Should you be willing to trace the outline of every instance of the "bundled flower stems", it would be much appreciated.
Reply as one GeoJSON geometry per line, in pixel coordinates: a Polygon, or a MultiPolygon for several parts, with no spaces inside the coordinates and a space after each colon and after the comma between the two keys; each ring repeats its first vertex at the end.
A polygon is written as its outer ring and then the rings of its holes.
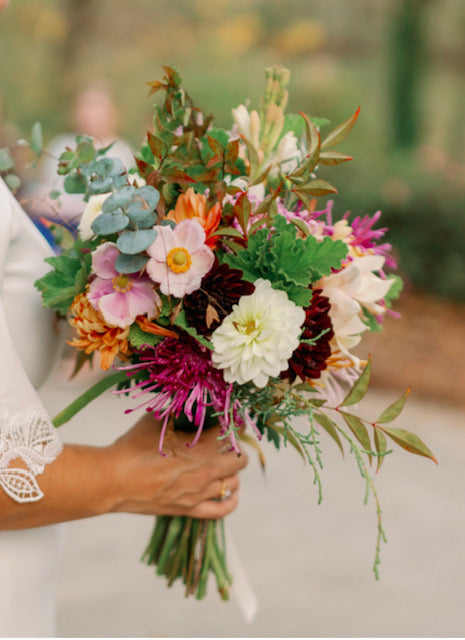
{"type": "MultiPolygon", "coordinates": [[[[338,126],[304,114],[286,114],[288,71],[278,67],[267,70],[265,92],[258,110],[236,107],[229,130],[219,128],[194,105],[175,70],[166,66],[164,80],[150,83],[150,91],[163,97],[154,110],[153,126],[136,156],[137,169],[127,172],[109,149],[97,150],[89,137],[77,136],[75,149],[67,149],[59,159],[58,172],[65,176],[65,190],[83,194],[83,213],[76,238],[58,255],[47,260],[53,269],[36,282],[45,306],[53,308],[75,328],[72,345],[79,350],[80,361],[96,354],[107,375],[54,419],[57,427],[107,388],[126,398],[126,411],[145,410],[163,423],[158,448],[166,456],[165,440],[179,429],[193,431],[193,447],[207,428],[214,429],[229,449],[240,452],[239,442],[269,441],[278,448],[290,444],[311,466],[320,501],[322,496],[320,475],[324,448],[330,440],[342,451],[350,449],[376,507],[378,522],[374,569],[377,577],[383,530],[379,502],[369,465],[379,470],[393,443],[408,451],[435,460],[430,450],[414,433],[390,425],[402,410],[409,391],[391,404],[373,423],[354,413],[350,407],[362,401],[369,384],[371,361],[362,361],[352,352],[366,332],[379,329],[401,287],[390,245],[383,241],[386,229],[376,227],[380,215],[336,216],[337,202],[317,199],[336,195],[335,187],[319,175],[352,158],[337,149],[356,122],[359,110],[338,126]]],[[[227,567],[223,522],[164,516],[158,518],[143,559],[171,584],[181,579],[187,595],[204,598],[209,576],[213,572],[222,598],[227,599],[232,577],[227,567]]]]}

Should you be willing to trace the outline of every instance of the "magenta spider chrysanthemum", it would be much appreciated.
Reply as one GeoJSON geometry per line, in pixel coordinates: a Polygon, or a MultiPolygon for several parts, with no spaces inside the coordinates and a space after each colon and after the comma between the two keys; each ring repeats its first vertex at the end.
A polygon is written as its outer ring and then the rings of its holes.
{"type": "Polygon", "coordinates": [[[177,418],[183,412],[196,429],[196,435],[191,445],[196,444],[204,427],[208,408],[218,415],[222,435],[229,435],[233,449],[238,450],[235,438],[235,430],[230,423],[232,419],[237,426],[248,420],[248,416],[241,417],[235,401],[231,407],[232,395],[232,385],[225,382],[221,371],[214,368],[208,349],[188,336],[183,336],[182,339],[167,338],[155,347],[146,346],[139,354],[140,363],[120,368],[130,373],[144,370],[148,378],[134,384],[132,397],[137,398],[147,393],[151,395],[144,402],[128,412],[145,407],[146,411],[154,413],[155,418],[163,421],[159,450],[163,453],[163,441],[170,416],[177,418]]]}

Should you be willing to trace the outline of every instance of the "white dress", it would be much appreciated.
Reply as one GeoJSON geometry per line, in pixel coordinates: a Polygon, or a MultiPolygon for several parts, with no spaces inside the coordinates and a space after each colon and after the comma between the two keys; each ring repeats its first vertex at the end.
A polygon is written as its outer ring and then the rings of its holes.
{"type": "MultiPolygon", "coordinates": [[[[0,491],[5,491],[11,499],[24,503],[41,500],[40,475],[46,465],[55,459],[61,448],[58,436],[36,391],[46,380],[55,361],[59,341],[54,329],[52,314],[41,308],[40,296],[32,284],[49,268],[43,260],[51,252],[47,244],[0,179],[0,341],[1,347],[0,370],[0,491]]],[[[54,592],[60,543],[60,527],[56,525],[15,531],[0,531],[0,636],[54,636],[55,598],[54,592]]]]}

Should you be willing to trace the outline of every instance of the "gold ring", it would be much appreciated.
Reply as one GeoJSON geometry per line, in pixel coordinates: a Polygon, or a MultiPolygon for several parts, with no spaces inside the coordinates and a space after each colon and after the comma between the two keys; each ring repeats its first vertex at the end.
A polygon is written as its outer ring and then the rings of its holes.
{"type": "Polygon", "coordinates": [[[225,500],[231,497],[232,493],[227,487],[226,483],[224,479],[222,479],[222,483],[218,500],[221,501],[225,500]]]}

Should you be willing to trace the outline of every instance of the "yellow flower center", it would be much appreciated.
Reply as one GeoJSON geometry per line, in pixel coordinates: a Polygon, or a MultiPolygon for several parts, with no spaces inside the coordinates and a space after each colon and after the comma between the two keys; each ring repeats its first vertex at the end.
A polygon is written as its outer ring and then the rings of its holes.
{"type": "Polygon", "coordinates": [[[132,288],[133,285],[129,277],[124,275],[120,275],[113,278],[112,283],[114,290],[118,292],[125,293],[129,292],[132,288]]]}
{"type": "Polygon", "coordinates": [[[180,247],[176,247],[169,251],[167,258],[167,265],[173,272],[178,273],[185,272],[189,270],[192,265],[192,261],[191,257],[189,253],[185,248],[180,247]]]}
{"type": "Polygon", "coordinates": [[[241,323],[233,322],[233,324],[238,332],[248,335],[250,335],[254,333],[257,329],[257,320],[255,319],[251,319],[251,320],[244,322],[241,323]]]}

